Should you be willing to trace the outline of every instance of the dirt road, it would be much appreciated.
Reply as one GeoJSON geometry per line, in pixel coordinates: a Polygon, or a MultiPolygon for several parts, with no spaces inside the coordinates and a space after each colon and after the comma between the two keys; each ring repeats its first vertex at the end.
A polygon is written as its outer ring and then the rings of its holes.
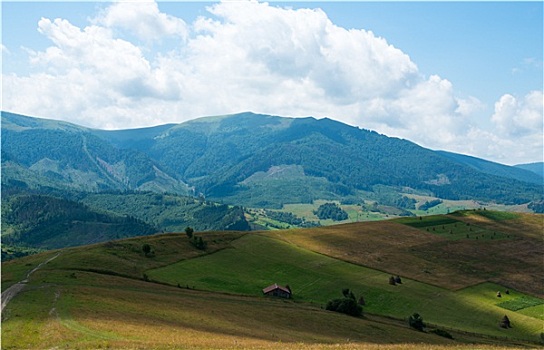
{"type": "Polygon", "coordinates": [[[59,253],[44,262],[41,263],[27,274],[25,279],[13,285],[1,293],[1,312],[2,312],[11,299],[15,297],[19,292],[23,290],[29,278],[34,272],[60,255],[59,253]]]}

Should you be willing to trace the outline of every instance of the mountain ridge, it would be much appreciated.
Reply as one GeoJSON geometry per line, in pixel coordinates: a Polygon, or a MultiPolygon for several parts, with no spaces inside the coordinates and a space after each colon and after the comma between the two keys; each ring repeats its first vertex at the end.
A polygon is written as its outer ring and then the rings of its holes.
{"type": "Polygon", "coordinates": [[[116,189],[139,190],[144,183],[154,191],[171,191],[200,193],[211,199],[250,206],[260,203],[279,208],[284,203],[295,203],[300,200],[278,190],[283,185],[286,189],[306,185],[307,201],[318,199],[340,200],[360,197],[362,192],[373,191],[374,186],[381,185],[399,189],[408,188],[446,199],[471,199],[518,204],[541,200],[542,182],[538,175],[526,170],[455,153],[427,149],[407,140],[386,136],[373,131],[347,125],[331,119],[293,118],[256,114],[249,112],[211,117],[204,117],[178,124],[167,124],[146,128],[119,130],[101,130],[84,128],[70,123],[36,119],[2,112],[2,162],[5,167],[5,159],[14,161],[28,172],[70,179],[62,170],[73,168],[80,171],[91,171],[92,175],[100,179],[91,190],[116,189]],[[39,154],[35,147],[29,152],[24,145],[31,145],[40,139],[40,133],[51,140],[67,134],[77,152],[70,152],[84,159],[56,159],[39,154]],[[254,175],[268,172],[272,167],[298,166],[303,171],[293,178],[285,177],[273,183],[268,178],[246,181],[254,175]],[[66,167],[55,171],[55,160],[66,167]],[[268,198],[271,186],[275,185],[273,198],[268,198]],[[90,152],[85,140],[91,145],[90,152]]]}

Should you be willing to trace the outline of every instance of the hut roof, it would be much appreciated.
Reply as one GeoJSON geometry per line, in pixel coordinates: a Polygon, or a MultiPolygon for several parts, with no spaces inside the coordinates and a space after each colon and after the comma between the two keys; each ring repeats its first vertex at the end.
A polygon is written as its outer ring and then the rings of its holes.
{"type": "Polygon", "coordinates": [[[275,283],[275,284],[269,286],[263,289],[263,293],[266,294],[274,290],[278,289],[287,293],[291,294],[291,291],[288,289],[284,287],[280,286],[275,283]]]}

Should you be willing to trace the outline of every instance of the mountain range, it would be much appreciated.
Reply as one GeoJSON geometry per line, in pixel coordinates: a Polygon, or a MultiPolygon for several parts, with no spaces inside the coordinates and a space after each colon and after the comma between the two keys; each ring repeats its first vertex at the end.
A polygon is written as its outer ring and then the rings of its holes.
{"type": "Polygon", "coordinates": [[[373,191],[376,186],[387,186],[399,192],[413,191],[446,199],[467,199],[510,204],[519,204],[542,200],[543,177],[529,168],[509,166],[459,154],[427,149],[407,140],[389,137],[371,131],[350,126],[330,119],[290,118],[249,113],[202,118],[179,124],[170,124],[147,128],[111,131],[91,129],[64,122],[34,118],[2,112],[2,184],[96,192],[118,190],[152,191],[201,196],[226,203],[255,207],[278,208],[287,203],[307,203],[317,199],[356,201],[373,191]]]}

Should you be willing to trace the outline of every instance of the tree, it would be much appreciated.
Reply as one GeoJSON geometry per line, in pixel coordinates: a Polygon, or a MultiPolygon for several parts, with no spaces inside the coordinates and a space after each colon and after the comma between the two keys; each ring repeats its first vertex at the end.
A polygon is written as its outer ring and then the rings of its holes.
{"type": "Polygon", "coordinates": [[[192,238],[193,236],[194,231],[193,228],[189,227],[186,227],[185,230],[185,232],[188,237],[188,238],[192,238]]]}
{"type": "Polygon", "coordinates": [[[326,306],[326,310],[342,313],[353,316],[358,316],[362,315],[362,307],[357,301],[355,296],[353,292],[348,289],[343,289],[342,293],[344,297],[343,298],[335,299],[329,301],[326,306]]]}
{"type": "Polygon", "coordinates": [[[389,279],[389,284],[392,285],[396,285],[396,281],[394,276],[390,276],[389,279]]]}
{"type": "Polygon", "coordinates": [[[505,328],[505,329],[509,328],[513,328],[512,327],[509,319],[506,314],[502,319],[499,325],[501,328],[505,328]]]}
{"type": "Polygon", "coordinates": [[[402,284],[402,280],[401,280],[400,276],[397,275],[395,278],[396,285],[397,284],[402,284]]]}
{"type": "Polygon", "coordinates": [[[192,244],[198,249],[203,250],[205,250],[207,246],[207,243],[199,236],[193,236],[192,240],[192,244]]]}
{"type": "Polygon", "coordinates": [[[142,249],[143,253],[144,251],[145,256],[149,256],[148,255],[151,251],[151,247],[150,245],[146,243],[147,244],[143,244],[142,249]]]}
{"type": "Polygon", "coordinates": [[[420,331],[423,331],[423,329],[425,326],[425,325],[422,318],[418,313],[415,313],[409,317],[408,322],[410,327],[420,331]]]}
{"type": "Polygon", "coordinates": [[[331,219],[334,221],[340,221],[348,219],[348,214],[339,206],[335,203],[326,203],[320,206],[314,213],[319,219],[323,220],[327,219],[331,219]]]}

